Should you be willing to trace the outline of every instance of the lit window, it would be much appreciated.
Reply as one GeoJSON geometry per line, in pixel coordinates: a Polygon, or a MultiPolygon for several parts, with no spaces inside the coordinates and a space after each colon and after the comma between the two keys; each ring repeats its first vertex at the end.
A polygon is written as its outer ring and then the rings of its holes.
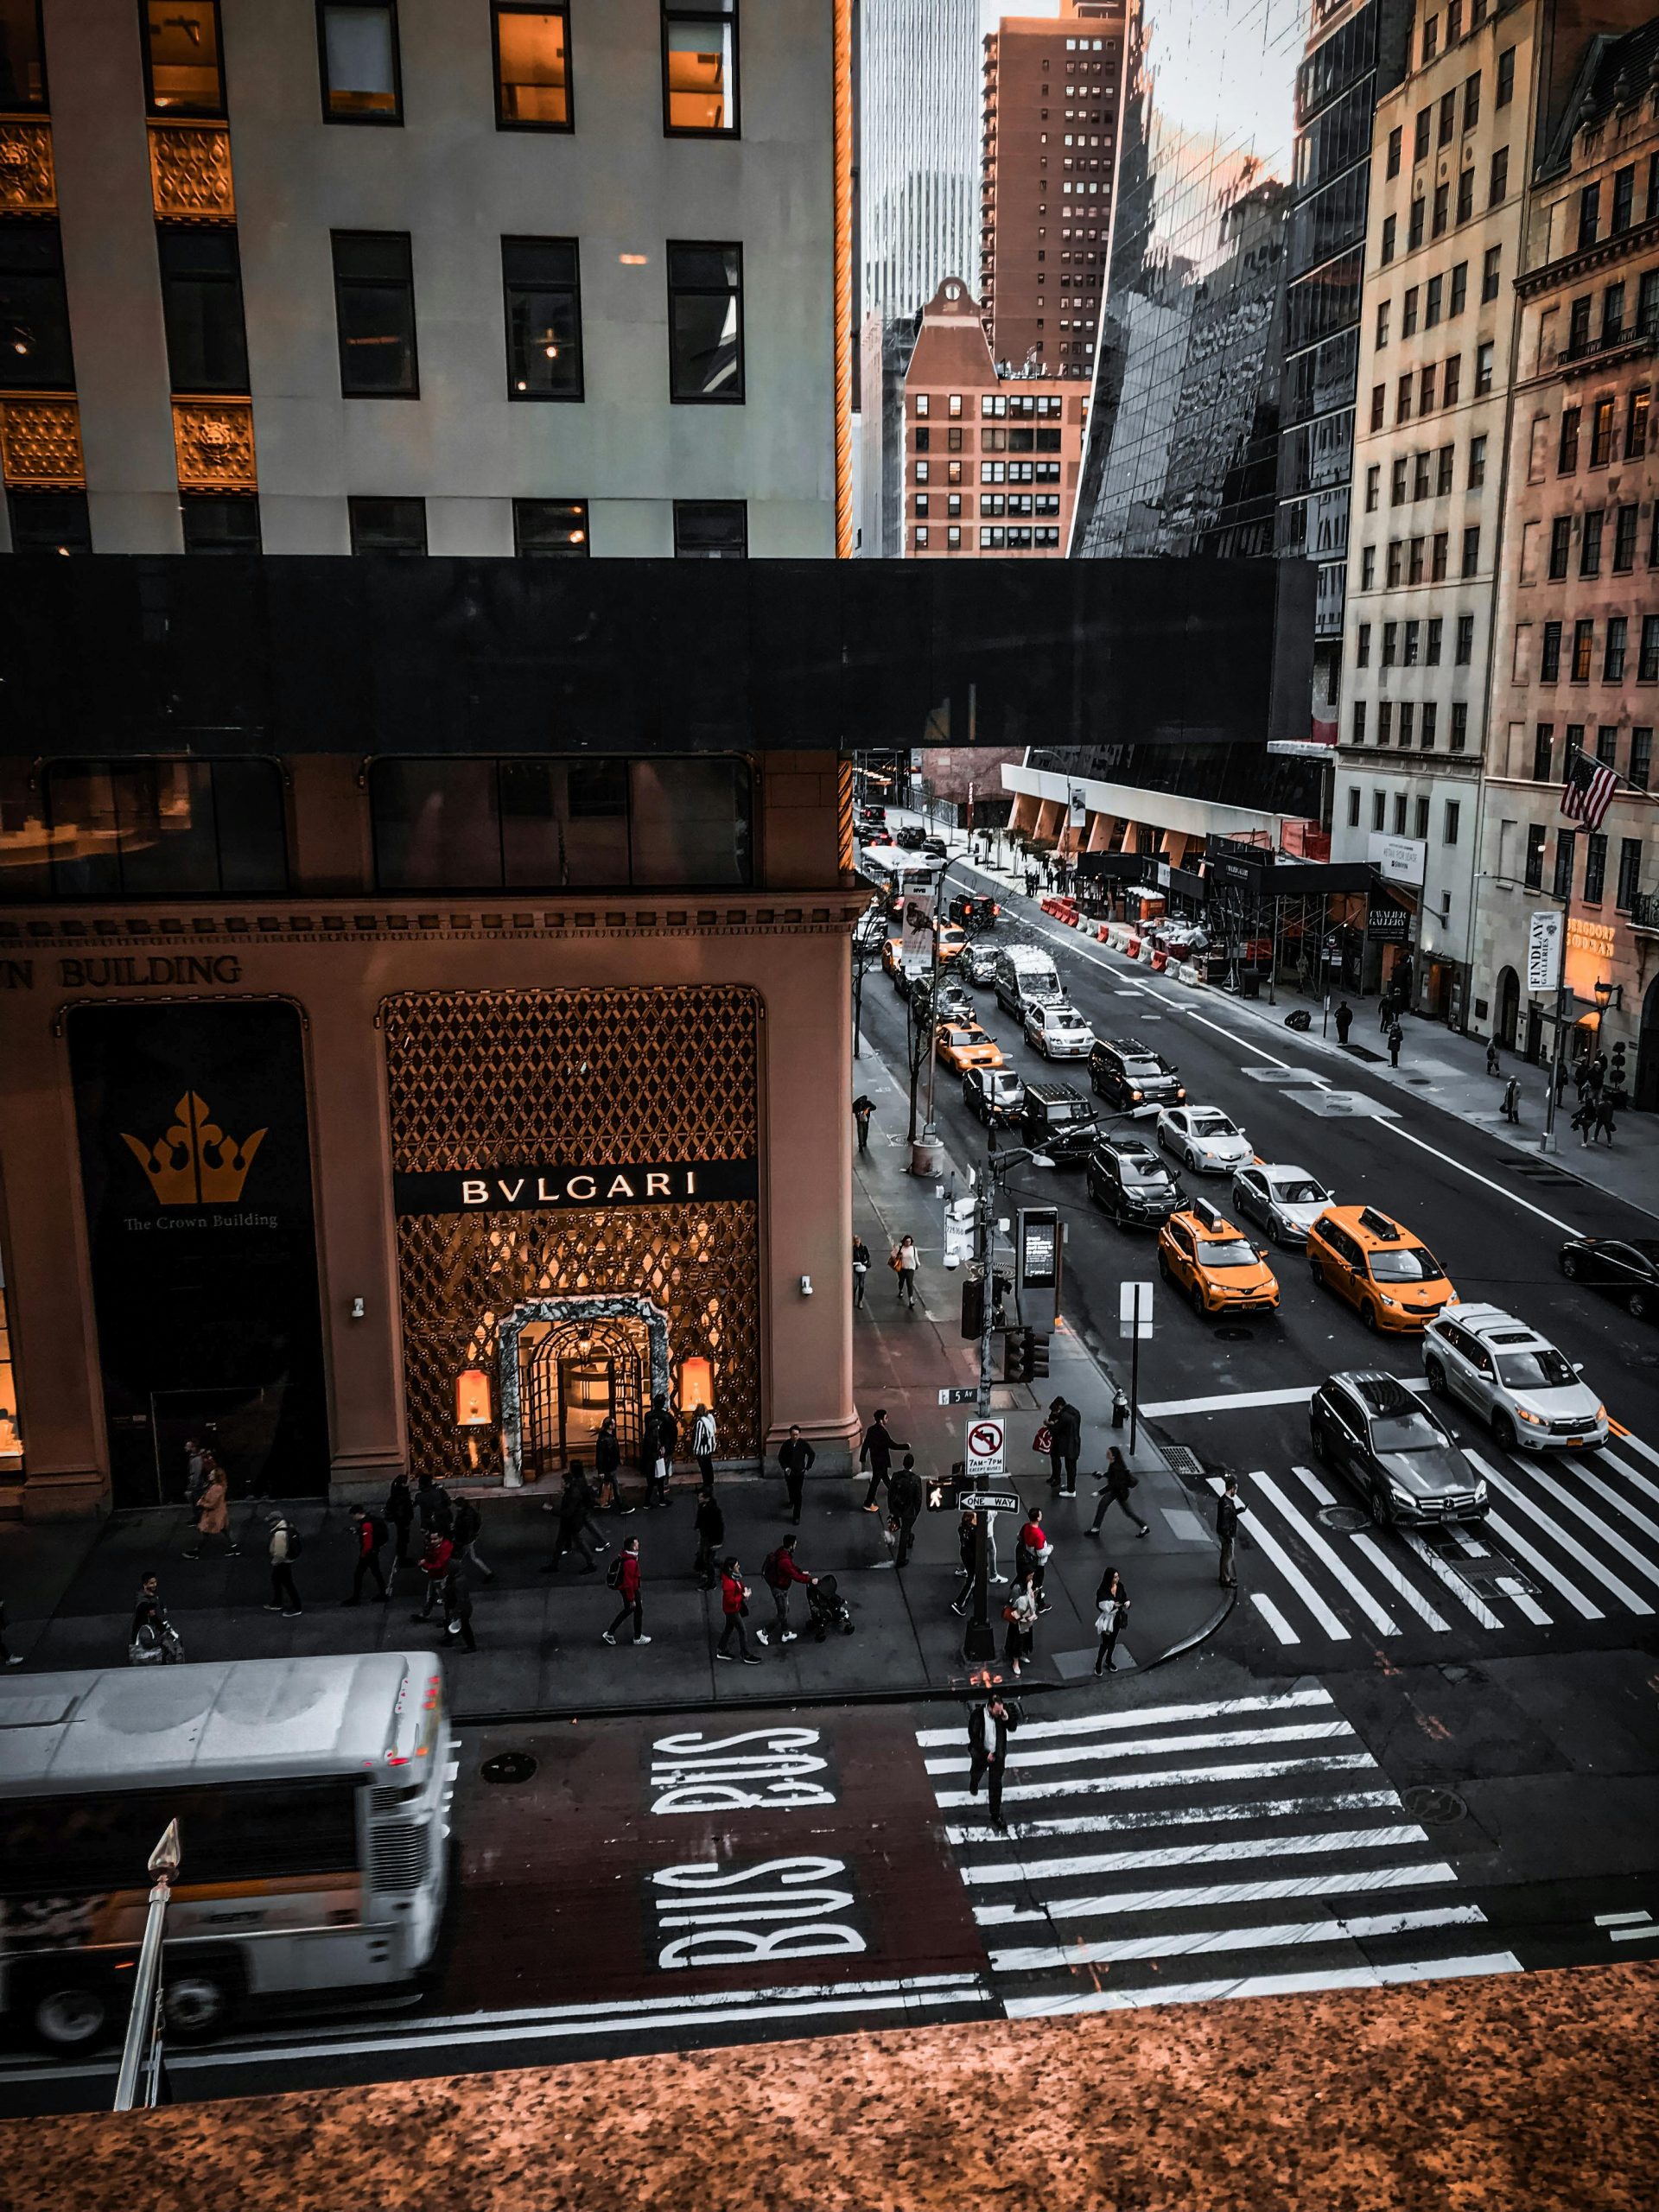
{"type": "Polygon", "coordinates": [[[515,553],[520,558],[587,557],[590,550],[588,505],[586,500],[513,499],[515,553]]]}
{"type": "Polygon", "coordinates": [[[498,127],[505,129],[568,130],[573,127],[568,7],[524,4],[523,0],[495,0],[493,14],[495,57],[498,127]]]}
{"type": "Polygon", "coordinates": [[[582,399],[583,388],[577,242],[572,239],[508,238],[502,240],[507,350],[508,395],[511,399],[582,399]]]}
{"type": "Polygon", "coordinates": [[[736,63],[737,17],[735,0],[708,0],[701,8],[664,4],[663,18],[664,128],[670,133],[735,135],[738,129],[736,63]]]}
{"type": "Polygon", "coordinates": [[[145,0],[145,70],[148,111],[154,115],[220,116],[225,113],[225,92],[217,0],[145,0]]]}
{"type": "Polygon", "coordinates": [[[371,4],[369,0],[321,0],[318,11],[319,39],[324,118],[327,121],[398,124],[402,122],[397,16],[393,4],[371,4]]]}

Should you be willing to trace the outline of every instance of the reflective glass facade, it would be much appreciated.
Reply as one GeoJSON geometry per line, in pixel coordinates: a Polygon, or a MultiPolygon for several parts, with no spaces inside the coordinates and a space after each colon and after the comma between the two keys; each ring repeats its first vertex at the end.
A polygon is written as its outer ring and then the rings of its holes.
{"type": "Polygon", "coordinates": [[[978,291],[982,96],[981,23],[978,0],[861,0],[858,10],[860,314],[874,309],[884,321],[918,311],[947,276],[959,277],[974,295],[978,291]]]}

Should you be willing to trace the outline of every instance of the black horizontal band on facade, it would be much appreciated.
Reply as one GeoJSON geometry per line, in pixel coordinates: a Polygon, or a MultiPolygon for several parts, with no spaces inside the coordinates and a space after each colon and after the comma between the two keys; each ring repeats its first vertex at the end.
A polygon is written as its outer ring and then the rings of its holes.
{"type": "Polygon", "coordinates": [[[758,1162],[753,1157],[721,1160],[602,1164],[528,1163],[432,1172],[397,1172],[393,1178],[394,1212],[398,1216],[561,1211],[753,1200],[758,1197],[758,1162]]]}

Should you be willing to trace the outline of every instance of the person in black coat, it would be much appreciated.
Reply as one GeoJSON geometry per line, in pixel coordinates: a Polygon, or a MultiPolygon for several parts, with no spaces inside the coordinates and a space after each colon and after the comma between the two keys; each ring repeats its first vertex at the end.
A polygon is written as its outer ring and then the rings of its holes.
{"type": "Polygon", "coordinates": [[[897,1524],[897,1541],[894,1567],[903,1568],[908,1562],[913,1545],[915,1524],[924,1505],[924,1484],[915,1470],[913,1456],[906,1452],[899,1470],[889,1478],[888,1497],[890,1513],[897,1524]]]}
{"type": "Polygon", "coordinates": [[[779,1459],[785,1478],[791,1523],[798,1526],[801,1519],[804,1478],[815,1462],[815,1450],[802,1436],[798,1425],[791,1424],[786,1441],[779,1447],[779,1459]]]}
{"type": "Polygon", "coordinates": [[[977,1796],[982,1780],[988,1779],[988,1800],[991,1827],[1000,1833],[1005,1827],[1001,1811],[1007,1736],[1021,1722],[1018,1708],[995,1691],[987,1702],[971,1707],[969,1719],[970,1754],[969,1795],[977,1796]]]}
{"type": "Polygon", "coordinates": [[[600,1508],[608,1505],[621,1515],[634,1510],[624,1504],[620,1485],[620,1446],[614,1416],[607,1414],[594,1439],[594,1468],[600,1508]]]}
{"type": "Polygon", "coordinates": [[[1104,1671],[1116,1671],[1115,1649],[1126,1619],[1130,1601],[1120,1573],[1115,1567],[1106,1569],[1096,1591],[1096,1623],[1099,1642],[1094,1672],[1096,1677],[1104,1671]]]}
{"type": "Polygon", "coordinates": [[[978,1518],[976,1512],[963,1510],[959,1518],[958,1538],[962,1580],[956,1596],[951,1602],[951,1611],[960,1617],[965,1615],[968,1600],[972,1592],[976,1570],[978,1518]]]}
{"type": "Polygon", "coordinates": [[[442,1592],[445,1642],[447,1647],[473,1652],[478,1649],[472,1624],[473,1603],[465,1576],[457,1567],[452,1566],[443,1582],[442,1592]]]}
{"type": "Polygon", "coordinates": [[[1148,1523],[1135,1511],[1129,1497],[1138,1482],[1118,1446],[1109,1446],[1107,1464],[1103,1474],[1094,1518],[1086,1534],[1097,1537],[1106,1514],[1115,1502],[1137,1526],[1139,1535],[1144,1537],[1150,1532],[1148,1523]]]}
{"type": "Polygon", "coordinates": [[[908,1446],[893,1438],[887,1426],[887,1409],[879,1407],[861,1442],[860,1465],[869,1467],[870,1480],[861,1510],[871,1512],[880,1511],[880,1492],[888,1480],[893,1453],[908,1449],[908,1446]]]}
{"type": "Polygon", "coordinates": [[[1061,1395],[1057,1395],[1048,1410],[1047,1423],[1050,1435],[1051,1487],[1063,1496],[1075,1496],[1082,1437],[1082,1414],[1061,1395]]]}
{"type": "Polygon", "coordinates": [[[1239,1516],[1248,1510],[1237,1493],[1236,1478],[1230,1475],[1225,1479],[1224,1492],[1217,1503],[1217,1528],[1220,1553],[1220,1582],[1223,1586],[1236,1587],[1236,1548],[1239,1516]]]}
{"type": "Polygon", "coordinates": [[[1344,999],[1336,1008],[1334,1017],[1339,1045],[1345,1046],[1348,1042],[1353,1018],[1352,1012],[1344,999]]]}
{"type": "Polygon", "coordinates": [[[395,1546],[393,1563],[394,1570],[408,1563],[410,1529],[415,1519],[415,1504],[407,1472],[399,1472],[391,1481],[383,1510],[385,1519],[391,1530],[395,1546]]]}
{"type": "Polygon", "coordinates": [[[429,1479],[423,1478],[416,1496],[416,1509],[423,1535],[451,1536],[454,1515],[453,1501],[441,1478],[435,1477],[429,1479]]]}
{"type": "Polygon", "coordinates": [[[556,1573],[567,1551],[575,1550],[582,1554],[583,1573],[596,1572],[596,1562],[583,1532],[591,1506],[591,1495],[581,1462],[571,1462],[557,1504],[558,1523],[554,1557],[540,1571],[543,1573],[556,1573]]]}
{"type": "Polygon", "coordinates": [[[700,1492],[694,1521],[698,1543],[693,1567],[705,1591],[715,1588],[716,1579],[715,1563],[725,1533],[722,1509],[713,1492],[700,1492]]]}

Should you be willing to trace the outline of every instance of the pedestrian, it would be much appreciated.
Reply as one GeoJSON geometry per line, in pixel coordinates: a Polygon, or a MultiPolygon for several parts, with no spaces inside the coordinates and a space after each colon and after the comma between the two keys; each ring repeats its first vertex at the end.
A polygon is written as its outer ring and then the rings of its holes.
{"type": "Polygon", "coordinates": [[[186,1440],[184,1447],[186,1468],[185,1501],[194,1506],[207,1484],[207,1455],[198,1440],[192,1438],[186,1440]]]}
{"type": "Polygon", "coordinates": [[[866,1285],[871,1265],[871,1256],[868,1244],[856,1234],[852,1242],[853,1303],[855,1309],[862,1308],[865,1303],[866,1285]]]}
{"type": "Polygon", "coordinates": [[[1039,1613],[1052,1609],[1043,1593],[1046,1573],[1053,1548],[1042,1524],[1042,1510],[1039,1505],[1028,1508],[1027,1518],[1018,1532],[1014,1581],[1016,1586],[1029,1577],[1039,1613]]]}
{"type": "Polygon", "coordinates": [[[481,1509],[474,1498],[462,1497],[456,1501],[451,1534],[455,1559],[475,1569],[487,1582],[494,1580],[493,1571],[483,1560],[477,1548],[477,1540],[482,1530],[481,1509]]]}
{"type": "Polygon", "coordinates": [[[599,1506],[602,1510],[607,1506],[622,1516],[635,1510],[624,1504],[620,1487],[620,1446],[615,1418],[608,1413],[601,1422],[593,1441],[599,1506]]]}
{"type": "Polygon", "coordinates": [[[1109,1446],[1107,1461],[1096,1494],[1097,1502],[1094,1518],[1086,1534],[1098,1538],[1106,1513],[1114,1503],[1119,1504],[1125,1515],[1136,1523],[1139,1535],[1144,1538],[1149,1532],[1149,1524],[1137,1512],[1130,1501],[1130,1492],[1139,1484],[1119,1446],[1109,1446]]]}
{"type": "Polygon", "coordinates": [[[1597,1116],[1597,1105],[1585,1089],[1580,1091],[1580,1104],[1571,1118],[1570,1126],[1580,1132],[1581,1146],[1588,1147],[1597,1116]]]}
{"type": "Polygon", "coordinates": [[[853,1102],[852,1109],[856,1128],[859,1152],[864,1154],[868,1150],[870,1125],[874,1112],[873,1103],[867,1095],[861,1093],[853,1102]]]}
{"type": "Polygon", "coordinates": [[[1097,1676],[1104,1671],[1116,1671],[1115,1649],[1125,1622],[1130,1602],[1119,1570],[1109,1567],[1103,1574],[1096,1592],[1096,1625],[1099,1640],[1094,1673],[1097,1676]]]}
{"type": "Polygon", "coordinates": [[[1615,1128],[1614,1115],[1615,1108],[1614,1094],[1605,1090],[1597,1097],[1594,1106],[1594,1119],[1592,1136],[1603,1136],[1611,1147],[1615,1128]]]}
{"type": "Polygon", "coordinates": [[[627,1539],[623,1550],[607,1570],[607,1584],[618,1592],[620,1602],[619,1611],[601,1636],[601,1642],[614,1646],[618,1630],[632,1616],[633,1644],[649,1644],[652,1639],[643,1631],[642,1581],[639,1537],[633,1536],[627,1539]]]}
{"type": "Polygon", "coordinates": [[[383,1510],[383,1516],[392,1535],[394,1551],[392,1566],[394,1580],[397,1568],[408,1564],[410,1533],[416,1516],[415,1504],[407,1472],[400,1471],[391,1480],[383,1510]]]}
{"type": "Polygon", "coordinates": [[[135,1599],[135,1614],[138,1607],[147,1604],[156,1605],[162,1611],[163,1619],[167,1618],[165,1606],[161,1595],[158,1575],[153,1571],[148,1571],[142,1576],[135,1599]]]}
{"type": "Polygon", "coordinates": [[[1497,1039],[1495,1036],[1488,1041],[1485,1058],[1486,1070],[1489,1075],[1497,1076],[1501,1071],[1501,1055],[1497,1039]]]}
{"type": "Polygon", "coordinates": [[[785,1441],[779,1448],[779,1459],[785,1480],[786,1494],[792,1525],[798,1525],[801,1518],[804,1478],[816,1461],[815,1449],[803,1437],[798,1425],[791,1424],[785,1441]]]}
{"type": "Polygon", "coordinates": [[[545,1573],[556,1573],[567,1552],[575,1549],[582,1554],[583,1573],[596,1572],[595,1559],[583,1532],[591,1501],[582,1462],[574,1459],[569,1466],[556,1507],[558,1524],[553,1556],[539,1571],[545,1573]]]}
{"type": "Polygon", "coordinates": [[[416,1510],[423,1535],[429,1536],[435,1532],[448,1537],[451,1534],[454,1514],[454,1503],[441,1475],[423,1476],[420,1479],[416,1495],[416,1510]]]}
{"type": "Polygon", "coordinates": [[[678,1436],[678,1420],[663,1394],[654,1396],[652,1409],[644,1423],[641,1459],[647,1482],[645,1503],[648,1508],[667,1507],[678,1436]]]}
{"type": "Polygon", "coordinates": [[[477,1646],[472,1624],[473,1604],[467,1579],[456,1560],[453,1558],[442,1587],[443,1627],[446,1646],[475,1653],[477,1646]]]}
{"type": "Polygon", "coordinates": [[[1506,1084],[1502,1108],[1503,1117],[1512,1124],[1518,1124],[1519,1117],[1520,1084],[1517,1077],[1511,1076],[1506,1084]]]}
{"type": "Polygon", "coordinates": [[[382,1604],[388,1599],[389,1591],[380,1556],[389,1540],[389,1529],[384,1519],[360,1504],[350,1509],[356,1548],[353,1585],[350,1594],[340,1602],[346,1606],[356,1606],[360,1601],[365,1578],[373,1576],[382,1604]]]}
{"type": "Polygon", "coordinates": [[[1238,1496],[1236,1478],[1230,1474],[1225,1478],[1224,1491],[1217,1505],[1217,1529],[1220,1549],[1219,1580],[1222,1586],[1236,1587],[1236,1548],[1239,1516],[1249,1509],[1238,1496]]]}
{"type": "Polygon", "coordinates": [[[915,1281],[918,1262],[918,1255],[912,1237],[907,1233],[898,1241],[890,1255],[889,1265],[899,1279],[898,1300],[913,1313],[916,1306],[915,1281]]]}
{"type": "Polygon", "coordinates": [[[888,1486],[889,1513],[896,1524],[897,1541],[894,1566],[901,1570],[908,1563],[913,1546],[915,1526],[924,1504],[924,1490],[921,1478],[916,1471],[913,1454],[905,1453],[899,1470],[890,1477],[888,1486]]]}
{"type": "Polygon", "coordinates": [[[965,1615],[968,1599],[973,1589],[976,1575],[978,1514],[970,1510],[963,1510],[960,1516],[957,1533],[961,1570],[961,1581],[957,1593],[950,1605],[950,1610],[960,1617],[965,1615]]]}
{"type": "Polygon", "coordinates": [[[693,1567],[704,1590],[713,1590],[716,1578],[716,1560],[724,1535],[723,1510],[712,1491],[700,1493],[693,1522],[698,1542],[693,1567]]]}
{"type": "Polygon", "coordinates": [[[1000,1834],[1005,1827],[1001,1809],[1008,1733],[1021,1723],[1018,1707],[995,1690],[984,1703],[976,1703],[969,1710],[969,1732],[970,1750],[969,1796],[977,1796],[982,1781],[987,1781],[990,1826],[1000,1834]]]}
{"type": "Polygon", "coordinates": [[[133,1665],[156,1666],[182,1662],[184,1655],[181,1640],[166,1620],[160,1606],[148,1602],[137,1607],[128,1636],[128,1662],[133,1665]]]}
{"type": "Polygon", "coordinates": [[[264,1609],[290,1618],[300,1616],[303,1609],[293,1572],[293,1565],[303,1548],[298,1530],[279,1512],[268,1516],[269,1542],[268,1555],[271,1575],[272,1598],[264,1609]]]}
{"type": "Polygon", "coordinates": [[[196,1541],[182,1554],[187,1560],[198,1558],[210,1538],[225,1539],[226,1556],[239,1556],[239,1548],[230,1537],[226,1483],[222,1471],[210,1460],[205,1464],[205,1483],[196,1500],[196,1541]]]}
{"type": "Polygon", "coordinates": [[[1588,1077],[1589,1084],[1592,1094],[1599,1098],[1605,1083],[1608,1063],[1605,1054],[1598,1051],[1591,1060],[1588,1077]]]}
{"type": "Polygon", "coordinates": [[[1034,1628],[1039,1608],[1030,1571],[1017,1580],[1002,1611],[1006,1627],[1004,1656],[1017,1679],[1020,1675],[1024,1662],[1032,1656],[1034,1628]]]}
{"type": "Polygon", "coordinates": [[[1558,1108],[1564,1101],[1564,1096],[1569,1077],[1569,1071],[1564,1059],[1557,1058],[1554,1077],[1558,1108]]]}
{"type": "Polygon", "coordinates": [[[1335,1013],[1335,1020],[1339,1046],[1346,1047],[1353,1019],[1352,1010],[1344,1000],[1338,1004],[1335,1013]]]}
{"type": "Polygon", "coordinates": [[[22,1656],[10,1652],[5,1632],[9,1624],[6,1606],[3,1598],[0,1598],[0,1663],[8,1668],[20,1666],[24,1663],[22,1656]]]}
{"type": "Polygon", "coordinates": [[[893,1453],[910,1448],[893,1438],[887,1426],[887,1410],[879,1407],[861,1440],[859,1464],[869,1470],[870,1480],[861,1510],[868,1512],[878,1512],[880,1490],[887,1484],[893,1453]]]}
{"type": "Polygon", "coordinates": [[[1035,898],[1038,880],[1036,868],[1028,861],[1024,869],[1024,877],[1026,894],[1029,899],[1035,898]]]}
{"type": "Polygon", "coordinates": [[[797,1639],[796,1633],[789,1625],[788,1608],[791,1592],[794,1585],[814,1586],[818,1579],[804,1572],[793,1556],[797,1539],[792,1535],[784,1537],[763,1563],[763,1577],[772,1597],[775,1616],[772,1632],[762,1625],[756,1631],[760,1643],[769,1646],[774,1632],[780,1645],[797,1639]]]}
{"type": "Polygon", "coordinates": [[[422,1609],[419,1613],[410,1617],[416,1622],[429,1619],[441,1597],[443,1583],[448,1573],[454,1550],[452,1537],[434,1530],[425,1540],[418,1566],[425,1584],[422,1609]]]}
{"type": "Polygon", "coordinates": [[[1061,1395],[1058,1395],[1049,1408],[1046,1424],[1050,1437],[1051,1487],[1065,1497],[1077,1496],[1077,1467],[1082,1438],[1082,1414],[1061,1395]]]}
{"type": "Polygon", "coordinates": [[[1390,1067],[1397,1069],[1401,1048],[1403,1041],[1403,1031],[1396,1019],[1391,1024],[1388,1031],[1387,1040],[1390,1067]]]}
{"type": "Polygon", "coordinates": [[[734,1636],[738,1648],[737,1655],[745,1664],[761,1664],[758,1656],[749,1653],[742,1621],[747,1611],[748,1587],[741,1580],[738,1559],[730,1554],[724,1560],[721,1572],[721,1607],[724,1624],[715,1652],[716,1660],[730,1662],[734,1656],[727,1647],[734,1636]]]}

